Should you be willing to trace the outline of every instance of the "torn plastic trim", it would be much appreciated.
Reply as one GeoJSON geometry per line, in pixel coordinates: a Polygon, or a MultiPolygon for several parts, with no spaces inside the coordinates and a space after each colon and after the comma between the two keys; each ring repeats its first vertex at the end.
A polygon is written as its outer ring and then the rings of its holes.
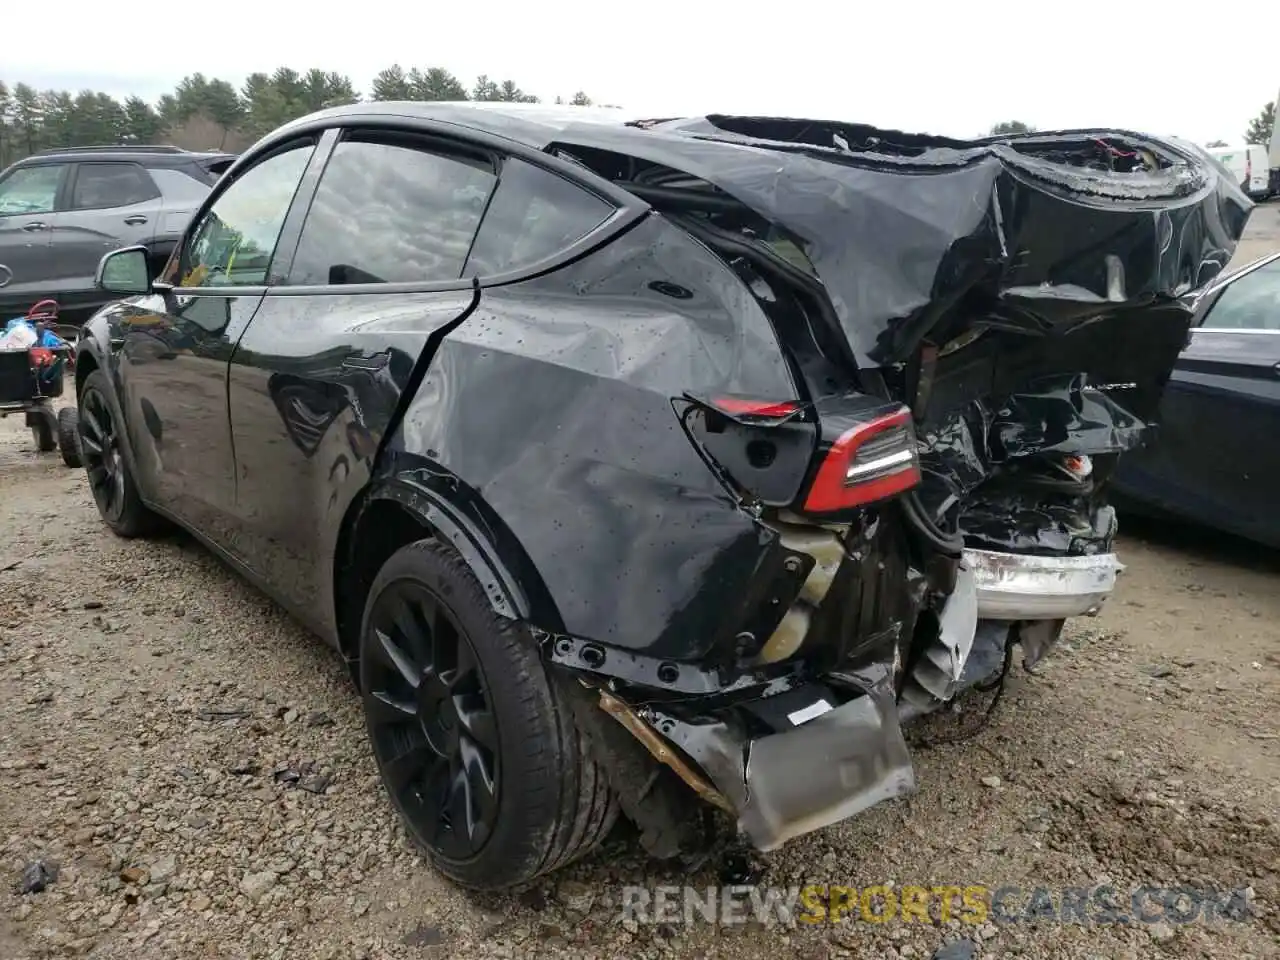
{"type": "Polygon", "coordinates": [[[735,811],[728,799],[717,790],[675,751],[664,740],[658,733],[625,703],[605,691],[599,691],[599,705],[601,709],[615,719],[645,747],[656,760],[672,769],[696,794],[706,801],[732,815],[735,811]]]}
{"type": "Polygon", "coordinates": [[[965,549],[963,556],[964,565],[973,572],[977,590],[978,616],[983,619],[1011,621],[1022,620],[1057,620],[1095,612],[1114,589],[1118,573],[1124,568],[1114,553],[1079,556],[1035,556],[970,549],[965,549]]]}
{"type": "Polygon", "coordinates": [[[959,676],[953,683],[949,682],[943,696],[938,696],[928,690],[914,676],[904,684],[898,706],[900,723],[907,724],[916,718],[933,712],[956,700],[959,696],[967,691],[996,679],[1002,671],[1007,659],[1007,649],[1013,641],[1015,632],[1033,624],[994,620],[978,620],[959,676]]]}
{"type": "Polygon", "coordinates": [[[553,664],[597,677],[613,686],[618,683],[645,689],[646,694],[663,692],[673,695],[690,696],[749,695],[764,696],[789,688],[796,683],[800,668],[795,664],[735,672],[706,668],[698,664],[651,657],[591,640],[546,631],[530,625],[534,638],[545,647],[547,659],[553,664]]]}
{"type": "Polygon", "coordinates": [[[939,619],[938,637],[922,653],[912,672],[911,679],[937,700],[943,701],[952,699],[956,693],[973,645],[978,625],[979,611],[977,580],[971,569],[962,564],[957,574],[955,587],[943,606],[939,619]]]}
{"type": "Polygon", "coordinates": [[[805,418],[806,405],[794,400],[764,400],[733,395],[721,395],[713,397],[704,397],[686,392],[683,398],[696,406],[710,411],[736,423],[744,425],[770,426],[805,418]]]}

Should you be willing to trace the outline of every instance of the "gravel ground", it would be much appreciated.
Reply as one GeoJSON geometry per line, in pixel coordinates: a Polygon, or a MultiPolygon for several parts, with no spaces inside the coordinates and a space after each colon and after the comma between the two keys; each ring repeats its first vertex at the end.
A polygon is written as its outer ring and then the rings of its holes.
{"type": "MultiPolygon", "coordinates": [[[[637,925],[621,921],[622,886],[721,882],[722,860],[688,877],[647,860],[621,835],[597,855],[517,897],[478,897],[460,891],[435,874],[407,842],[376,779],[355,694],[336,656],[185,537],[146,543],[117,540],[100,524],[81,472],[64,469],[56,454],[38,455],[19,417],[0,422],[0,960],[82,955],[98,958],[491,958],[537,956],[926,958],[957,937],[980,958],[1280,957],[1280,556],[1196,531],[1130,523],[1120,549],[1129,569],[1103,615],[1071,625],[1067,639],[1035,675],[1016,670],[989,724],[960,741],[918,749],[919,794],[795,842],[760,862],[764,884],[1071,886],[1248,888],[1252,918],[1211,924],[868,924],[637,925]],[[17,893],[23,870],[39,860],[55,863],[57,876],[42,893],[17,893]]],[[[922,733],[936,739],[966,719],[941,718],[922,733]]]]}

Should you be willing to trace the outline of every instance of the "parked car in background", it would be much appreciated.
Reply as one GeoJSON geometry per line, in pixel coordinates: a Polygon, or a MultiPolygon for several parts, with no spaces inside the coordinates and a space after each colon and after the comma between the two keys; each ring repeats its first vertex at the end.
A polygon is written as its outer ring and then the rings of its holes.
{"type": "Polygon", "coordinates": [[[1115,480],[1115,490],[1136,507],[1175,515],[1280,548],[1280,299],[1280,253],[1276,253],[1245,266],[1214,283],[1195,300],[1194,323],[1189,344],[1181,354],[1162,398],[1154,444],[1122,456],[1115,480]]]}
{"type": "MultiPolygon", "coordinates": [[[[512,887],[590,851],[623,813],[658,857],[696,848],[713,806],[763,851],[915,789],[902,723],[1001,682],[1017,647],[1031,664],[1053,646],[1067,618],[1095,610],[1116,582],[1115,521],[1105,486],[1118,455],[1142,441],[1192,318],[1179,296],[1210,281],[1231,255],[1253,205],[1197,147],[1099,129],[961,142],[825,121],[723,116],[625,123],[619,111],[509,104],[378,103],[349,105],[298,120],[267,136],[226,172],[157,279],[137,246],[104,257],[98,279],[114,301],[89,320],[77,347],[76,386],[87,478],[104,523],[126,537],[181,523],[342,653],[362,691],[372,749],[391,802],[442,871],[470,887],[512,887]]],[[[245,657],[273,655],[246,637],[245,657]]]]}
{"type": "Polygon", "coordinates": [[[1242,189],[1254,200],[1264,199],[1271,194],[1269,150],[1265,144],[1248,144],[1232,147],[1208,148],[1207,152],[1221,162],[1236,178],[1242,189]]]}
{"type": "Polygon", "coordinates": [[[154,266],[163,266],[194,212],[235,156],[223,153],[192,153],[176,147],[127,145],[54,149],[20,160],[0,173],[0,318],[23,313],[33,303],[46,298],[57,299],[65,314],[101,306],[107,297],[93,284],[97,263],[106,252],[122,246],[144,245],[154,266]]]}

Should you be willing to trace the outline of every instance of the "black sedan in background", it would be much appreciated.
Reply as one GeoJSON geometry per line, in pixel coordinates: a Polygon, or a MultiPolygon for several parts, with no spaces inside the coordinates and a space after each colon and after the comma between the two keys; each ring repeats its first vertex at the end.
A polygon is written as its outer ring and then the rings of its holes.
{"type": "Polygon", "coordinates": [[[1280,366],[1280,252],[1243,267],[1206,289],[1197,301],[1191,341],[1181,355],[1163,397],[1158,437],[1150,447],[1122,456],[1112,489],[1139,508],[1152,509],[1202,523],[1273,547],[1280,547],[1280,366]]]}

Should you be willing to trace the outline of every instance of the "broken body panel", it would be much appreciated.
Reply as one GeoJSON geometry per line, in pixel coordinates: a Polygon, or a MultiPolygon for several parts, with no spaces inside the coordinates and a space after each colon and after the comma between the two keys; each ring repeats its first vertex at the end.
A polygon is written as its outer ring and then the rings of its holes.
{"type": "Polygon", "coordinates": [[[682,490],[683,526],[670,524],[665,493],[653,505],[658,527],[627,535],[616,521],[650,506],[640,497],[613,511],[601,526],[633,544],[670,536],[670,583],[592,557],[565,576],[594,586],[590,604],[615,603],[602,632],[570,619],[546,627],[553,660],[582,671],[637,707],[636,716],[700,767],[737,813],[740,828],[763,850],[915,788],[900,723],[1000,674],[1019,640],[1029,666],[1051,646],[1067,617],[1096,610],[1122,569],[1111,550],[1116,521],[1102,491],[1118,455],[1147,441],[1162,388],[1187,337],[1191,315],[1178,298],[1210,281],[1228,261],[1251,205],[1190,148],[1128,134],[1074,133],[960,145],[830,125],[712,118],[652,126],[643,142],[604,126],[564,130],[550,148],[625,186],[706,247],[690,254],[709,271],[731,266],[769,318],[795,375],[796,391],[764,390],[751,383],[690,384],[680,419],[724,487],[692,499],[682,490]],[[910,412],[918,481],[827,515],[808,509],[824,463],[859,426],[900,407],[910,412]],[[707,398],[716,390],[755,395],[759,402],[707,398]],[[672,612],[648,627],[650,609],[672,612]]]}

